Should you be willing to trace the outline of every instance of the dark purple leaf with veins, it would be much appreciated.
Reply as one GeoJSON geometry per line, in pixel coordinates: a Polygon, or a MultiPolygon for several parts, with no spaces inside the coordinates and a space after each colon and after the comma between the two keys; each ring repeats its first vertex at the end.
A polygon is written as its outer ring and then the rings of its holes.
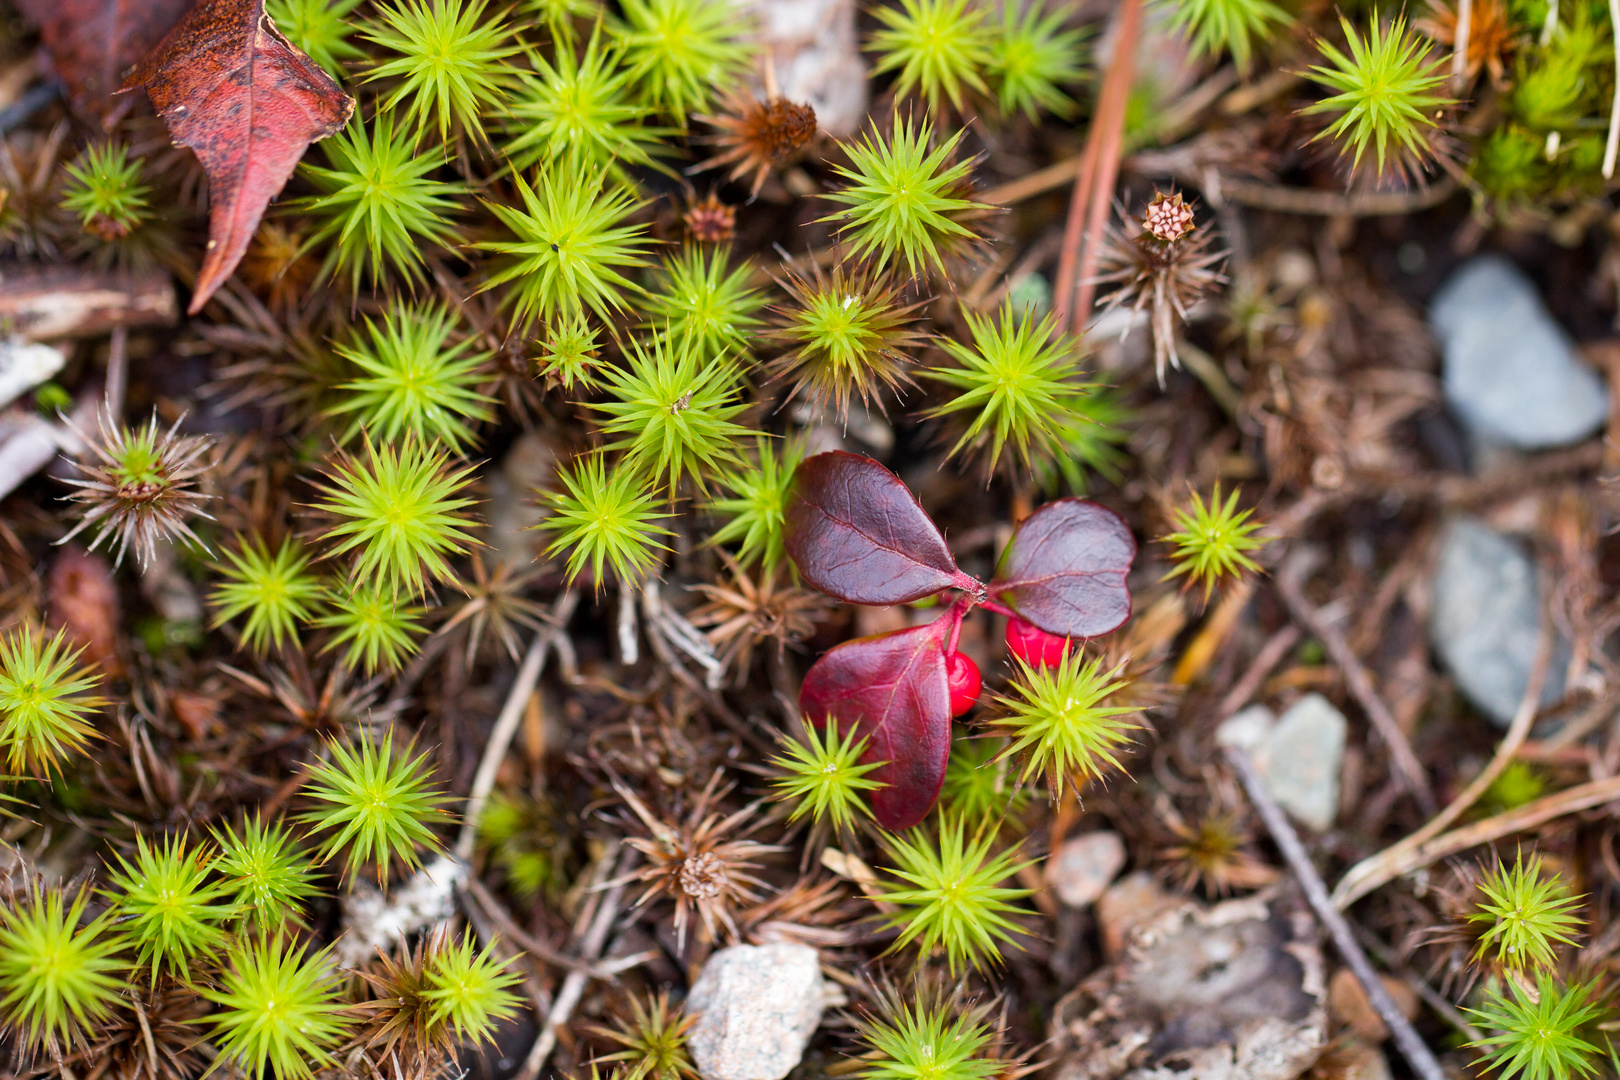
{"type": "Polygon", "coordinates": [[[1021,523],[1002,556],[989,590],[991,598],[1049,634],[1087,639],[1115,630],[1129,618],[1132,604],[1125,580],[1137,549],[1133,537],[1121,517],[1094,502],[1068,497],[1043,505],[1021,523]]]}
{"type": "Polygon", "coordinates": [[[841,732],[855,731],[868,740],[862,761],[887,763],[869,775],[887,785],[872,792],[872,810],[879,825],[896,832],[919,823],[934,805],[942,785],[950,749],[950,717],[944,646],[951,619],[947,617],[928,625],[845,642],[831,649],[809,669],[801,691],[800,708],[808,721],[821,726],[835,719],[841,732]]]}
{"type": "Polygon", "coordinates": [[[874,605],[907,603],[953,587],[978,594],[983,586],[958,569],[940,533],[903,483],[883,466],[868,458],[840,450],[815,455],[799,465],[786,513],[785,544],[804,581],[828,595],[847,602],[874,605]]]}

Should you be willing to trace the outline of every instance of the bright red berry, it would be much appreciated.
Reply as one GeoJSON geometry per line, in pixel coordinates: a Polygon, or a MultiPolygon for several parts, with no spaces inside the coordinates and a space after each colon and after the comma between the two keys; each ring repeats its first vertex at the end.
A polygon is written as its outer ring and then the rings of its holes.
{"type": "Polygon", "coordinates": [[[1032,667],[1045,668],[1056,667],[1062,662],[1071,644],[1071,638],[1051,634],[1018,617],[1009,617],[1007,624],[1005,639],[1008,651],[1032,667]]]}
{"type": "Polygon", "coordinates": [[[952,716],[960,716],[968,712],[977,703],[982,687],[981,673],[974,661],[963,653],[950,653],[946,658],[947,683],[949,691],[949,709],[952,716]]]}

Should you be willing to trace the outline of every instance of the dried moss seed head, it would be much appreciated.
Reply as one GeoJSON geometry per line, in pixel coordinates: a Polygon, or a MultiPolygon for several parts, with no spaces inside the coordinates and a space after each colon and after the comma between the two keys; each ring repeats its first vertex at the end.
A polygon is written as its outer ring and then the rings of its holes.
{"type": "Polygon", "coordinates": [[[1145,209],[1142,223],[1143,229],[1155,239],[1163,243],[1173,243],[1179,241],[1195,228],[1194,212],[1179,192],[1168,195],[1159,191],[1145,209]]]}
{"type": "Polygon", "coordinates": [[[704,141],[717,148],[717,153],[696,167],[701,170],[731,166],[730,180],[750,183],[750,196],[756,196],[770,172],[788,162],[811,142],[817,131],[816,115],[812,106],[778,98],[764,100],[749,95],[729,97],[721,113],[698,118],[717,130],[704,141]]]}
{"type": "Polygon", "coordinates": [[[691,240],[703,244],[729,244],[735,236],[736,222],[736,209],[722,202],[712,190],[704,199],[692,203],[683,215],[683,223],[691,240]]]}
{"type": "Polygon", "coordinates": [[[629,837],[627,842],[646,856],[649,864],[634,876],[648,885],[636,904],[643,905],[662,895],[675,901],[673,925],[682,950],[691,915],[696,912],[705,941],[713,942],[722,926],[734,939],[738,933],[732,910],[742,901],[758,901],[764,883],[751,872],[759,867],[759,857],[781,849],[742,838],[750,831],[744,827],[755,810],[750,806],[726,815],[714,808],[726,792],[720,788],[721,771],[717,770],[691,809],[679,823],[672,826],[655,817],[631,790],[615,781],[615,789],[650,835],[629,837]]]}
{"type": "Polygon", "coordinates": [[[80,489],[67,497],[85,509],[82,520],[57,543],[65,543],[88,528],[96,532],[89,549],[116,542],[118,564],[132,545],[140,565],[149,566],[160,541],[180,540],[207,550],[185,520],[192,515],[213,519],[201,507],[209,497],[195,489],[209,467],[202,457],[214,445],[207,436],[178,436],[182,416],[165,432],[159,430],[155,414],[144,428],[128,428],[103,413],[97,438],[80,437],[97,461],[79,463],[86,478],[66,480],[80,489]]]}

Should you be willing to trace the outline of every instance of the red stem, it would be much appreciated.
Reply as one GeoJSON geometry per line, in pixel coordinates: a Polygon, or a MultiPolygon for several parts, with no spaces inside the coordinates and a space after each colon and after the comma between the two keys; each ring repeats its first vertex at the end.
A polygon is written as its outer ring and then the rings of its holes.
{"type": "Polygon", "coordinates": [[[1120,163],[1127,107],[1142,19],[1143,0],[1122,0],[1112,59],[1098,101],[1066,223],[1054,303],[1059,331],[1084,332],[1095,291],[1094,278],[1100,256],[1100,241],[1120,163]]]}

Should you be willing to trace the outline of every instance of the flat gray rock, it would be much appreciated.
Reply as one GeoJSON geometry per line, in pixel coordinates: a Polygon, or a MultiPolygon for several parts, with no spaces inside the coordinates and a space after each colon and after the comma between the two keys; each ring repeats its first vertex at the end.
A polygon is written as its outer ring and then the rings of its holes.
{"type": "MultiPolygon", "coordinates": [[[[1539,591],[1534,562],[1518,543],[1471,518],[1460,517],[1449,523],[1443,535],[1433,591],[1430,631],[1435,651],[1466,697],[1500,727],[1507,728],[1524,695],[1539,642],[1539,591]]],[[[1561,698],[1569,655],[1567,643],[1557,642],[1541,700],[1546,705],[1561,698]]]]}
{"type": "Polygon", "coordinates": [[[689,1033],[688,1046],[704,1080],[781,1080],[800,1061],[809,1038],[819,1024],[826,996],[816,949],[797,943],[777,943],[762,946],[738,945],[715,952],[705,964],[686,1001],[686,1010],[697,1017],[689,1033]]]}
{"type": "Polygon", "coordinates": [[[1487,443],[1504,443],[1523,451],[1573,444],[1602,428],[1608,413],[1607,389],[1601,378],[1578,359],[1571,340],[1546,310],[1533,284],[1514,264],[1498,256],[1486,255],[1471,259],[1452,274],[1431,302],[1428,322],[1442,345],[1444,360],[1443,385],[1446,399],[1474,436],[1487,443]]]}
{"type": "Polygon", "coordinates": [[[1296,820],[1319,833],[1332,827],[1338,810],[1340,774],[1346,741],[1347,723],[1341,712],[1320,694],[1310,693],[1300,698],[1278,719],[1264,705],[1246,708],[1223,723],[1216,736],[1220,744],[1241,747],[1248,753],[1268,792],[1296,820]]]}

